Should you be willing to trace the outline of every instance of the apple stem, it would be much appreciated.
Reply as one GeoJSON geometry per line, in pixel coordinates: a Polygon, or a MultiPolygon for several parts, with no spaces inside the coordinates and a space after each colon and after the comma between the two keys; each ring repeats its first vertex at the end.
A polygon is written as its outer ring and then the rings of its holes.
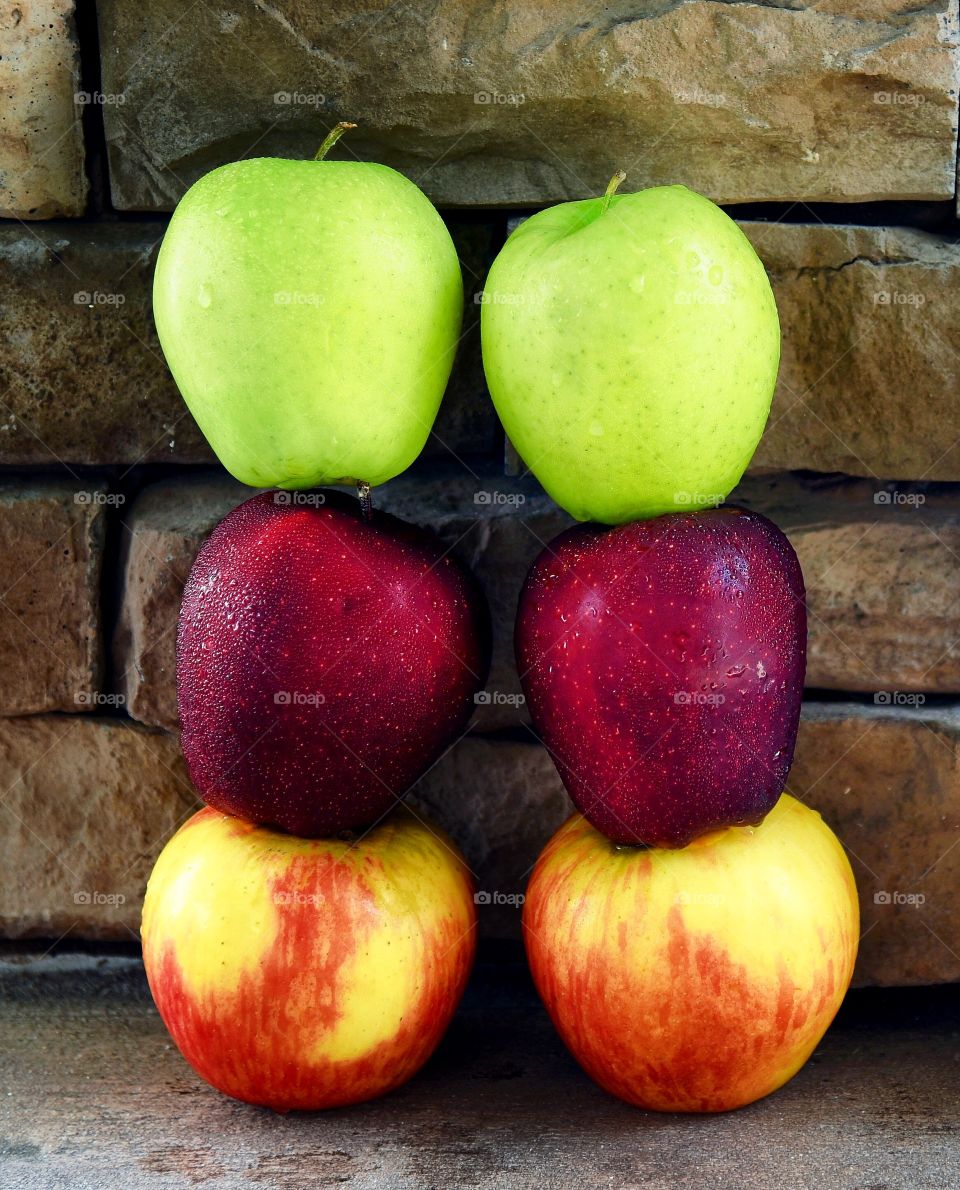
{"type": "Polygon", "coordinates": [[[622,170],[618,170],[613,176],[607,186],[602,200],[601,209],[601,215],[607,210],[611,199],[621,183],[626,179],[626,173],[622,170]]]}
{"type": "Polygon", "coordinates": [[[364,521],[368,522],[372,519],[373,511],[373,505],[370,484],[362,481],[357,483],[358,497],[361,507],[362,516],[364,521]]]}
{"type": "Polygon", "coordinates": [[[314,160],[319,161],[324,159],[326,155],[346,131],[357,127],[356,123],[344,122],[339,122],[328,134],[322,143],[315,155],[314,160]]]}

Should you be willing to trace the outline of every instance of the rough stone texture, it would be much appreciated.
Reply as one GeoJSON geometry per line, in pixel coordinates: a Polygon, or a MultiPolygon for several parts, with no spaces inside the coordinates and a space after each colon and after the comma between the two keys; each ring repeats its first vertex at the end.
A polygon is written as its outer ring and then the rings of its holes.
{"type": "Polygon", "coordinates": [[[895,479],[960,480],[960,438],[957,433],[960,384],[960,246],[937,236],[902,229],[745,223],[744,227],[771,275],[784,331],[779,381],[770,418],[751,468],[755,469],[806,469],[895,479]]]}
{"type": "Polygon", "coordinates": [[[40,936],[54,939],[64,935],[100,939],[137,940],[143,891],[155,857],[176,826],[198,805],[173,737],[118,720],[72,716],[43,716],[0,720],[0,931],[6,937],[40,936]]]}
{"type": "Polygon", "coordinates": [[[861,707],[848,704],[805,705],[796,760],[787,783],[788,790],[819,810],[841,838],[850,856],[860,892],[862,940],[855,978],[859,984],[900,985],[959,981],[960,977],[960,772],[957,750],[960,739],[960,707],[861,707]]]}
{"type": "MultiPolygon", "coordinates": [[[[570,522],[535,485],[484,473],[475,476],[444,467],[426,476],[407,474],[376,491],[376,505],[401,517],[434,528],[449,547],[475,573],[489,600],[494,627],[494,655],[486,691],[488,702],[478,705],[474,724],[481,729],[510,726],[526,720],[513,654],[512,631],[518,595],[526,574],[543,545],[570,522]]],[[[119,688],[127,697],[129,714],[145,722],[171,728],[176,725],[174,670],[175,627],[184,582],[200,545],[219,520],[253,492],[221,476],[209,476],[203,479],[175,479],[147,487],[125,516],[124,598],[113,649],[119,688]]]]}
{"type": "Polygon", "coordinates": [[[455,838],[463,851],[476,883],[480,935],[519,939],[522,902],[529,874],[542,848],[574,809],[552,764],[539,746],[469,737],[463,740],[416,786],[410,800],[414,809],[423,811],[455,838]]]}
{"type": "Polygon", "coordinates": [[[28,220],[83,215],[89,185],[84,170],[84,147],[79,94],[79,57],[74,25],[72,0],[20,0],[0,8],[0,97],[0,217],[28,220]]]}
{"type": "MultiPolygon", "coordinates": [[[[156,222],[93,225],[54,224],[25,229],[16,225],[0,228],[0,464],[94,463],[113,464],[210,462],[214,458],[168,372],[153,326],[151,295],[154,261],[165,226],[156,222]]],[[[496,224],[453,219],[450,227],[462,262],[467,302],[457,366],[424,454],[447,458],[496,453],[500,439],[499,423],[485,390],[480,359],[478,306],[472,303],[500,241],[496,224]]]]}
{"type": "Polygon", "coordinates": [[[960,1182],[960,1140],[955,1110],[960,1024],[956,995],[949,988],[854,993],[804,1069],[774,1095],[745,1110],[710,1116],[649,1114],[607,1096],[574,1064],[539,1003],[519,954],[484,956],[483,950],[467,993],[436,1055],[412,1081],[384,1099],[333,1112],[280,1116],[224,1098],[198,1079],[174,1048],[151,1002],[139,960],[70,955],[0,962],[0,1129],[4,1184],[17,1190],[173,1190],[188,1185],[220,1190],[299,1190],[308,1185],[345,1185],[354,1190],[399,1190],[441,1186],[450,1190],[567,1190],[573,1179],[582,1190],[701,1190],[705,1186],[759,1190],[880,1190],[944,1190],[960,1182]]]}
{"type": "Polygon", "coordinates": [[[101,484],[38,479],[0,482],[0,640],[0,715],[14,715],[48,711],[88,711],[96,708],[102,673],[102,646],[100,626],[100,580],[104,552],[106,493],[101,484]]]}
{"type": "Polygon", "coordinates": [[[122,93],[126,102],[105,109],[114,202],[122,209],[170,209],[189,184],[212,167],[246,154],[312,156],[321,129],[346,118],[360,126],[338,153],[383,161],[403,170],[442,205],[536,204],[602,192],[615,165],[625,168],[634,186],[681,181],[721,201],[792,199],[849,201],[896,197],[952,199],[955,189],[957,110],[957,13],[949,0],[918,8],[907,0],[832,1],[801,7],[692,0],[682,4],[651,0],[585,8],[569,0],[551,6],[377,1],[360,13],[351,7],[242,1],[225,10],[202,4],[186,10],[174,1],[107,0],[98,5],[106,91],[122,93]]]}
{"type": "MultiPolygon", "coordinates": [[[[770,417],[748,472],[804,470],[906,480],[960,480],[960,437],[957,433],[960,351],[956,328],[960,320],[960,245],[942,236],[898,228],[742,221],[741,225],[765,264],[775,292],[782,331],[781,365],[770,417]]],[[[506,473],[519,476],[527,470],[510,442],[505,443],[506,473]]],[[[510,232],[523,220],[516,217],[507,223],[510,232]]]]}
{"type": "Polygon", "coordinates": [[[154,331],[150,296],[155,252],[164,228],[158,224],[53,225],[26,230],[18,226],[0,228],[0,457],[0,463],[115,463],[209,461],[211,454],[169,375],[154,331]]]}
{"type": "Polygon", "coordinates": [[[750,477],[730,497],[769,516],[787,533],[800,559],[806,581],[809,631],[806,683],[808,687],[872,692],[880,699],[904,691],[943,693],[960,691],[960,504],[955,489],[934,485],[901,486],[858,480],[750,477]]]}

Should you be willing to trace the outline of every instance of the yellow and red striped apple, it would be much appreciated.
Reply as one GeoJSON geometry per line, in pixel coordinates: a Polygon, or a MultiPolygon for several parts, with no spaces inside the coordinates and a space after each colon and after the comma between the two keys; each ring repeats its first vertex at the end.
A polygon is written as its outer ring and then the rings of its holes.
{"type": "Polygon", "coordinates": [[[651,1110],[709,1112],[741,1107],[777,1089],[801,1068],[829,1026],[849,985],[858,947],[859,911],[853,876],[842,846],[817,813],[784,794],[759,827],[728,827],[701,837],[681,850],[645,849],[613,842],[576,814],[549,841],[531,876],[524,908],[524,937],[534,980],[560,1036],[588,1074],[610,1093],[651,1110]]]}
{"type": "Polygon", "coordinates": [[[443,834],[402,807],[359,839],[303,839],[257,826],[205,807],[181,828],[161,853],[147,887],[141,935],[148,980],[159,1012],[182,1054],[201,1077],[228,1095],[280,1111],[327,1108],[355,1103],[386,1093],[409,1079],[433,1053],[452,1017],[465,986],[475,951],[475,914],[471,883],[463,859],[443,834]]]}

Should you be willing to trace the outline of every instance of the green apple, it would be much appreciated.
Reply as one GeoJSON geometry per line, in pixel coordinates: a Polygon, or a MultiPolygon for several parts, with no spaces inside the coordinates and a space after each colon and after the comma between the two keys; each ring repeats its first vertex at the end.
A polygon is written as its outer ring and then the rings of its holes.
{"type": "Polygon", "coordinates": [[[511,234],[489,272],[481,312],[483,361],[489,388],[506,431],[524,461],[554,499],[575,518],[612,524],[721,503],[738,481],[754,453],[768,415],[779,362],[779,325],[774,297],[761,262],[737,224],[709,200],[681,186],[657,187],[631,194],[613,194],[623,174],[616,175],[602,198],[560,204],[532,216],[511,234]]]}
{"type": "Polygon", "coordinates": [[[297,489],[337,482],[379,484],[405,470],[421,451],[432,427],[452,365],[462,317],[463,287],[456,249],[440,216],[418,186],[382,164],[321,159],[343,129],[338,125],[313,161],[266,158],[234,162],[210,172],[187,191],[172,217],[159,254],[154,283],[154,316],[165,357],[188,407],[223,464],[237,479],[252,486],[297,489]]]}

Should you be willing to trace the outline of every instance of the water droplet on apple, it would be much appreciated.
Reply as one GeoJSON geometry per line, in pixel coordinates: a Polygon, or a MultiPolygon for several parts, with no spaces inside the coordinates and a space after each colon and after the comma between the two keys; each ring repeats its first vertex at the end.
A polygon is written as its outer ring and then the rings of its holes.
{"type": "Polygon", "coordinates": [[[198,293],[198,303],[204,309],[209,308],[212,302],[212,292],[209,286],[204,283],[200,287],[198,293]]]}
{"type": "Polygon", "coordinates": [[[589,427],[590,434],[595,437],[602,437],[604,434],[604,426],[598,421],[594,420],[589,427]]]}
{"type": "Polygon", "coordinates": [[[710,284],[718,286],[723,282],[724,276],[724,270],[720,264],[713,264],[707,273],[710,284]]]}
{"type": "Polygon", "coordinates": [[[727,677],[734,677],[739,676],[745,671],[745,667],[742,663],[728,668],[727,673],[727,677]]]}

